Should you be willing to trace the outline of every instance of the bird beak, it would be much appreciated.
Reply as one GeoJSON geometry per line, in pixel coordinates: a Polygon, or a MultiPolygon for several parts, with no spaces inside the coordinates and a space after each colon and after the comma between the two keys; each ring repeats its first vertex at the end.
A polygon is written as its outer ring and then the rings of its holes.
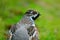
{"type": "Polygon", "coordinates": [[[31,18],[34,20],[35,20],[40,16],[39,12],[38,14],[31,18]]]}

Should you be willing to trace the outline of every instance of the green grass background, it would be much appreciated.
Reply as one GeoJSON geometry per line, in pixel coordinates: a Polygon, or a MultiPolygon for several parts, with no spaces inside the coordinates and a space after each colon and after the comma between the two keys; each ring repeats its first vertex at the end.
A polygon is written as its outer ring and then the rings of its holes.
{"type": "Polygon", "coordinates": [[[35,22],[39,32],[39,39],[42,40],[60,40],[60,0],[0,0],[0,40],[6,40],[5,36],[4,38],[4,34],[6,31],[6,27],[7,29],[6,25],[8,25],[16,23],[21,19],[26,11],[30,9],[37,10],[39,12],[40,12],[41,15],[35,22]],[[23,12],[19,14],[15,14],[15,11],[14,12],[10,12],[10,10],[12,10],[21,11],[23,12]]]}

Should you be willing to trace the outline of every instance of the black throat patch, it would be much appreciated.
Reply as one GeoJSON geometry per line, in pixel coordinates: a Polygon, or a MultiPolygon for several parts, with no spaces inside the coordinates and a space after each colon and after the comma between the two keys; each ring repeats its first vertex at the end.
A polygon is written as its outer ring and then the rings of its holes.
{"type": "Polygon", "coordinates": [[[32,17],[33,20],[36,20],[40,15],[39,13],[36,17],[32,17]]]}

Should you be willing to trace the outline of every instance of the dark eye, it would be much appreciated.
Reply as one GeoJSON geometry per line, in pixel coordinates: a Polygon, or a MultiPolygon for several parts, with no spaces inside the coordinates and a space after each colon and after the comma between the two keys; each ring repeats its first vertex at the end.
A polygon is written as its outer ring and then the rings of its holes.
{"type": "Polygon", "coordinates": [[[26,14],[33,15],[37,14],[37,12],[33,10],[28,10],[26,13],[26,14]]]}
{"type": "Polygon", "coordinates": [[[37,14],[37,12],[35,11],[33,11],[33,15],[37,14]]]}

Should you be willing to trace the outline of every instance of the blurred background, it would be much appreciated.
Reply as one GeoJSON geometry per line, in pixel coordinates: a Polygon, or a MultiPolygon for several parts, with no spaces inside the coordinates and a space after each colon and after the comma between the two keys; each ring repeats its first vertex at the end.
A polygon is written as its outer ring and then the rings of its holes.
{"type": "Polygon", "coordinates": [[[35,23],[38,29],[39,33],[39,40],[60,40],[60,0],[0,0],[0,40],[6,40],[6,36],[4,36],[6,32],[7,28],[6,24],[7,25],[9,25],[17,23],[23,16],[26,11],[30,9],[37,10],[39,13],[40,11],[41,16],[35,21],[35,23]]]}

